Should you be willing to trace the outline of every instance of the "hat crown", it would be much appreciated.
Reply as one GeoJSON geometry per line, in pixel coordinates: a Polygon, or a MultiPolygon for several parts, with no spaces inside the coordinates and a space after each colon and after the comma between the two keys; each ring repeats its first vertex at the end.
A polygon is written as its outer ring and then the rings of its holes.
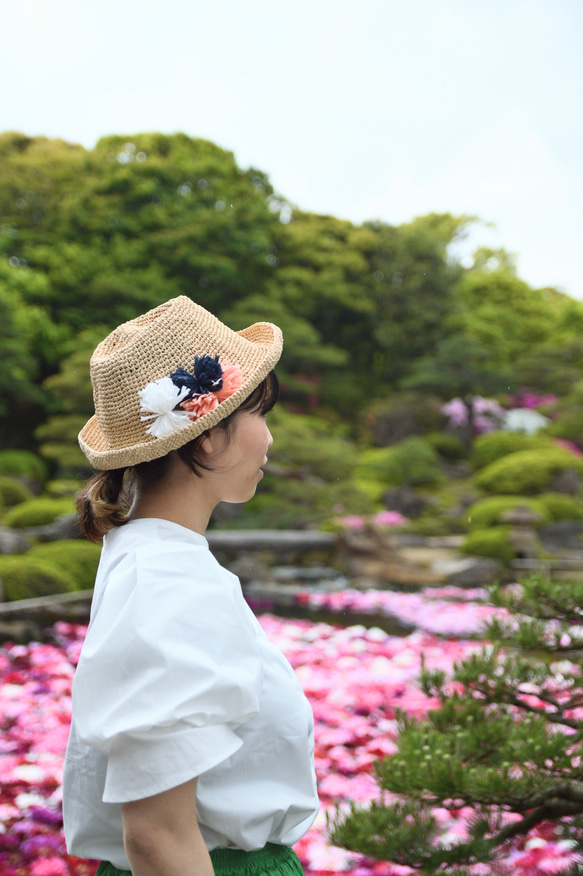
{"type": "Polygon", "coordinates": [[[92,463],[102,468],[120,467],[164,455],[209,428],[237,407],[260,382],[279,359],[282,345],[281,330],[269,323],[258,323],[240,332],[233,331],[205,309],[185,296],[179,296],[134,319],[120,325],[96,347],[90,362],[97,431],[91,448],[87,433],[91,420],[80,434],[80,445],[92,463]],[[149,383],[168,376],[180,367],[192,372],[195,356],[218,356],[221,364],[239,364],[243,375],[243,387],[219,406],[220,412],[214,411],[167,439],[156,439],[146,431],[147,425],[141,419],[139,392],[149,383]],[[104,464],[122,458],[130,460],[117,464],[104,464]]]}

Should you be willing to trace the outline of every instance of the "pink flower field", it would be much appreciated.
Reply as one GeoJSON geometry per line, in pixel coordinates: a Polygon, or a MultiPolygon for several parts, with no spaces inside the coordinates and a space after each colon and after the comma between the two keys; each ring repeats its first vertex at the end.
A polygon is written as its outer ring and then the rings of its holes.
{"type": "MultiPolygon", "coordinates": [[[[360,876],[395,876],[414,872],[409,869],[365,859],[327,844],[325,811],[352,800],[365,802],[375,798],[376,788],[371,776],[374,759],[395,753],[395,711],[398,707],[421,719],[432,705],[415,684],[423,651],[428,667],[448,669],[477,646],[463,637],[472,633],[493,610],[479,601],[483,593],[447,588],[415,595],[376,591],[360,594],[354,591],[322,595],[305,594],[301,601],[339,611],[353,610],[395,614],[418,623],[417,631],[405,637],[388,636],[378,628],[344,627],[265,615],[260,619],[269,637],[283,649],[294,668],[313,707],[316,724],[316,763],[322,807],[319,819],[295,848],[308,875],[350,873],[360,876]]],[[[54,644],[7,645],[0,652],[0,875],[9,876],[92,876],[97,865],[67,856],[62,832],[61,801],[62,762],[68,734],[72,677],[86,627],[59,623],[52,629],[54,644]]],[[[564,872],[576,859],[568,843],[561,842],[549,826],[516,843],[503,867],[493,870],[476,869],[476,873],[500,873],[527,876],[564,872]]],[[[438,812],[444,833],[451,842],[465,835],[468,811],[438,812]]]]}

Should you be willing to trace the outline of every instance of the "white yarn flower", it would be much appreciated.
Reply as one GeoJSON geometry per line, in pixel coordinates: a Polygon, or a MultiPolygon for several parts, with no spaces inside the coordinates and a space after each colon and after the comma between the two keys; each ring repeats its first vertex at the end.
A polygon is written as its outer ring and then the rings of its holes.
{"type": "Polygon", "coordinates": [[[187,411],[175,410],[176,406],[185,399],[189,392],[188,387],[178,388],[169,377],[164,377],[146,385],[143,389],[138,392],[140,399],[140,410],[148,415],[139,418],[143,421],[153,420],[145,431],[156,438],[164,437],[189,424],[191,420],[187,411]]]}

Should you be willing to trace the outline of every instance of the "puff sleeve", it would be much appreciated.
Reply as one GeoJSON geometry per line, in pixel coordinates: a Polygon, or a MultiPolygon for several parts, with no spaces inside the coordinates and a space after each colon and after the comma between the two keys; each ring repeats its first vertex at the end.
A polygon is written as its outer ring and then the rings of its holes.
{"type": "Polygon", "coordinates": [[[243,744],[235,730],[259,713],[262,673],[256,634],[236,577],[222,568],[207,550],[194,545],[161,549],[159,543],[154,551],[145,550],[128,555],[111,573],[99,609],[92,619],[74,680],[73,701],[78,739],[84,744],[107,754],[107,768],[103,799],[107,803],[122,803],[159,793],[200,775],[233,755],[243,744]]]}

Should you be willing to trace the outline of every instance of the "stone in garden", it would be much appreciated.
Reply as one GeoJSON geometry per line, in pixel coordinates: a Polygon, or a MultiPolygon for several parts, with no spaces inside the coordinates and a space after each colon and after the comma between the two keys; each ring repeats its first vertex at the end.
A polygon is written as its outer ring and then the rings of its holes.
{"type": "Polygon", "coordinates": [[[21,553],[25,552],[30,546],[29,542],[25,535],[20,531],[9,528],[11,527],[0,526],[0,554],[7,555],[21,553]]]}
{"type": "Polygon", "coordinates": [[[41,542],[47,542],[80,537],[79,522],[76,514],[64,515],[58,518],[52,523],[46,525],[33,527],[28,527],[22,530],[24,534],[41,542]]]}
{"type": "Polygon", "coordinates": [[[549,491],[564,493],[572,495],[577,495],[581,490],[582,484],[580,475],[573,469],[566,469],[566,470],[556,473],[549,487],[549,491]]]}
{"type": "Polygon", "coordinates": [[[488,585],[498,580],[503,570],[500,562],[492,558],[468,556],[453,558],[445,560],[439,560],[433,564],[432,571],[442,576],[446,583],[463,587],[479,587],[488,585]]]}
{"type": "Polygon", "coordinates": [[[405,486],[391,489],[386,492],[383,497],[383,502],[387,508],[396,511],[409,518],[416,518],[422,515],[427,508],[433,503],[430,500],[417,494],[412,488],[405,486]]]}
{"type": "Polygon", "coordinates": [[[583,521],[571,520],[559,520],[541,527],[538,531],[539,538],[545,548],[552,552],[559,550],[579,551],[583,552],[583,521]]]}

